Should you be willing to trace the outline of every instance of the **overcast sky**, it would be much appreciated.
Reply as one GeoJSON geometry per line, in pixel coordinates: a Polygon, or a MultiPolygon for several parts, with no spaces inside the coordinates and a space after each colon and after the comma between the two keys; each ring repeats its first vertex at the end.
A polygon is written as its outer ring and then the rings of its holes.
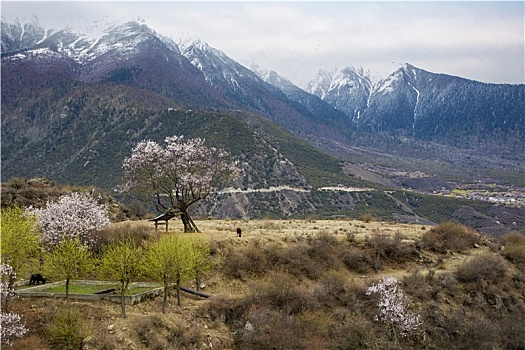
{"type": "Polygon", "coordinates": [[[319,69],[331,70],[351,65],[368,69],[375,77],[385,77],[404,61],[431,72],[450,74],[485,82],[500,83],[525,83],[525,48],[524,1],[502,2],[460,2],[450,1],[428,2],[358,2],[348,1],[326,2],[267,2],[225,2],[221,1],[203,2],[153,1],[113,2],[91,1],[45,2],[1,1],[2,17],[6,19],[38,17],[41,24],[51,27],[74,26],[103,17],[123,21],[141,18],[152,28],[163,35],[176,39],[182,34],[200,38],[247,67],[253,62],[264,68],[275,70],[301,87],[316,75],[319,69]]]}

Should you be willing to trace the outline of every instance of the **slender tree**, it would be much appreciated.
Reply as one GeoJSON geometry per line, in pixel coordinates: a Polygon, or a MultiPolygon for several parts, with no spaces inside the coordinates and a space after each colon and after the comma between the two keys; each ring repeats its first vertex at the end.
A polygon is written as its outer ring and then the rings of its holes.
{"type": "MultiPolygon", "coordinates": [[[[7,263],[12,267],[13,271],[19,275],[34,273],[38,265],[38,260],[40,253],[40,237],[38,227],[37,218],[26,210],[18,207],[1,208],[1,257],[2,263],[7,263]]],[[[14,283],[14,279],[10,282],[14,283]]]]}
{"type": "Polygon", "coordinates": [[[198,138],[185,140],[183,136],[166,137],[164,146],[152,141],[142,141],[134,148],[130,157],[125,159],[123,166],[125,182],[121,188],[122,192],[138,192],[153,203],[160,212],[180,213],[185,232],[198,232],[198,229],[187,211],[191,205],[207,197],[211,192],[231,179],[239,170],[236,162],[232,160],[226,151],[206,146],[203,139],[198,138]]]}
{"type": "Polygon", "coordinates": [[[62,196],[56,201],[48,201],[45,207],[31,210],[38,217],[38,221],[42,232],[42,241],[45,247],[49,249],[58,244],[66,238],[78,238],[83,244],[92,245],[94,242],[91,234],[95,231],[100,230],[110,223],[107,205],[99,204],[97,199],[89,194],[74,192],[62,196]]]}
{"type": "Polygon", "coordinates": [[[163,284],[164,290],[164,295],[162,311],[165,314],[168,300],[168,289],[171,283],[176,283],[177,289],[177,306],[181,305],[180,289],[181,283],[189,278],[191,269],[187,255],[187,241],[179,234],[171,234],[162,236],[150,246],[146,251],[143,263],[143,273],[147,276],[163,284]]]}
{"type": "Polygon", "coordinates": [[[135,243],[132,239],[123,237],[107,245],[102,250],[102,255],[100,262],[99,269],[102,275],[113,281],[120,283],[121,307],[121,317],[126,318],[125,299],[125,293],[128,291],[130,282],[139,276],[140,272],[142,252],[142,248],[135,243]]]}
{"type": "Polygon", "coordinates": [[[195,280],[196,288],[199,292],[200,288],[201,279],[205,273],[211,269],[210,252],[210,246],[209,241],[202,237],[196,236],[190,236],[185,238],[187,241],[187,248],[186,252],[188,261],[188,265],[190,268],[190,273],[195,280]]]}
{"type": "Polygon", "coordinates": [[[82,244],[79,238],[65,238],[49,252],[45,253],[44,263],[43,267],[46,275],[55,278],[66,280],[66,300],[69,304],[69,288],[70,280],[83,277],[89,272],[93,271],[95,266],[94,262],[94,258],[91,252],[86,245],[82,244]]]}

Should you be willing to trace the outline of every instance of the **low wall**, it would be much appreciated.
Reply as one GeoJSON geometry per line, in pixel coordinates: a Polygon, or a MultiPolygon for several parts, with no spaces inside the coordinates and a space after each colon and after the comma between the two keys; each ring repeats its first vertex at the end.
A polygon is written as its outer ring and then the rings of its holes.
{"type": "MultiPolygon", "coordinates": [[[[134,305],[146,299],[152,299],[161,294],[162,294],[163,288],[156,283],[144,282],[134,282],[129,285],[129,289],[136,287],[151,287],[151,289],[137,294],[125,296],[125,303],[128,305],[134,305]]],[[[67,297],[65,293],[56,293],[48,292],[49,288],[64,286],[66,281],[62,281],[44,284],[17,290],[17,294],[21,296],[32,297],[40,297],[63,298],[67,297]]],[[[69,299],[88,300],[107,300],[119,303],[121,302],[121,296],[115,292],[103,294],[69,294],[69,299]]],[[[69,285],[87,285],[108,286],[105,289],[115,288],[115,283],[107,281],[77,280],[71,280],[69,285]]]]}

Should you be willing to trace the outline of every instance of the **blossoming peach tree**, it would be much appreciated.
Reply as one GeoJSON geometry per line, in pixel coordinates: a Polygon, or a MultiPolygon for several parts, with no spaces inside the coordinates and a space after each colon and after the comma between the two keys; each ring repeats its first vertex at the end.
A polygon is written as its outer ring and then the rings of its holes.
{"type": "Polygon", "coordinates": [[[185,233],[199,231],[188,212],[189,206],[205,198],[216,189],[238,175],[240,171],[237,162],[230,157],[229,153],[221,149],[206,146],[202,138],[186,139],[182,136],[166,137],[164,145],[148,140],[139,142],[133,150],[131,156],[125,159],[123,164],[124,172],[124,183],[121,188],[122,193],[139,193],[152,202],[159,212],[180,214],[185,233]]]}
{"type": "Polygon", "coordinates": [[[110,223],[107,205],[98,203],[98,199],[87,193],[73,192],[62,196],[57,201],[48,201],[45,207],[41,208],[32,208],[31,210],[38,218],[39,225],[42,231],[42,242],[45,248],[50,248],[56,246],[66,238],[72,239],[77,238],[84,244],[88,246],[94,244],[92,232],[100,230],[110,223]]]}
{"type": "Polygon", "coordinates": [[[420,315],[414,313],[408,309],[409,303],[403,291],[399,286],[399,281],[394,277],[389,276],[384,278],[377,283],[369,287],[366,293],[367,295],[378,294],[379,296],[378,307],[379,313],[375,316],[374,320],[380,322],[384,322],[391,327],[395,337],[399,331],[399,333],[403,338],[411,332],[417,329],[422,323],[420,315]]]}
{"type": "Polygon", "coordinates": [[[1,300],[2,302],[0,316],[0,339],[2,344],[10,345],[14,339],[23,337],[28,331],[24,324],[20,315],[12,312],[7,311],[8,304],[8,300],[16,296],[11,280],[16,279],[16,273],[10,265],[6,264],[0,264],[0,276],[1,280],[0,287],[1,300]]]}

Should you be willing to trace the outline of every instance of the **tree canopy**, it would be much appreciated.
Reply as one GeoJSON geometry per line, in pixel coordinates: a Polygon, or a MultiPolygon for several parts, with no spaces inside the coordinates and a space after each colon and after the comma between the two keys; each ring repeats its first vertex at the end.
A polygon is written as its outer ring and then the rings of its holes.
{"type": "Polygon", "coordinates": [[[38,217],[38,221],[42,231],[42,242],[46,248],[50,248],[58,244],[66,238],[77,238],[84,244],[90,245],[94,243],[91,234],[93,231],[100,230],[110,223],[107,205],[99,204],[96,198],[86,193],[74,192],[62,196],[56,201],[48,201],[45,207],[33,209],[32,212],[38,217]]]}
{"type": "Polygon", "coordinates": [[[1,210],[1,253],[2,262],[6,262],[19,274],[33,273],[37,265],[40,249],[39,250],[40,238],[38,228],[37,218],[22,208],[16,207],[6,207],[1,210]]]}
{"type": "Polygon", "coordinates": [[[47,276],[66,280],[66,299],[69,303],[69,284],[71,279],[83,277],[94,269],[95,265],[95,261],[92,253],[88,249],[88,247],[82,244],[79,238],[65,238],[50,252],[46,252],[44,260],[44,271],[47,276]]]}
{"type": "Polygon", "coordinates": [[[192,269],[191,261],[188,257],[188,253],[189,247],[187,238],[179,234],[162,235],[158,240],[151,244],[146,251],[143,261],[142,268],[144,275],[162,283],[164,287],[164,296],[162,313],[166,312],[168,292],[169,285],[172,283],[177,283],[177,293],[178,307],[181,303],[180,294],[180,288],[181,282],[188,280],[190,278],[192,269]]]}
{"type": "Polygon", "coordinates": [[[203,139],[197,138],[185,140],[183,136],[166,137],[164,146],[151,140],[139,142],[132,152],[131,156],[124,160],[124,184],[121,188],[123,192],[138,192],[150,200],[160,212],[167,212],[180,213],[185,232],[198,232],[198,229],[188,213],[188,208],[193,204],[205,198],[214,190],[224,184],[239,172],[237,162],[233,161],[228,153],[224,150],[206,146],[203,139]]]}
{"type": "Polygon", "coordinates": [[[126,318],[125,305],[125,294],[129,287],[131,281],[139,276],[142,256],[142,248],[135,243],[131,238],[122,237],[121,239],[112,242],[104,247],[101,255],[99,269],[102,275],[109,278],[111,280],[120,283],[121,305],[121,317],[126,318]]]}

